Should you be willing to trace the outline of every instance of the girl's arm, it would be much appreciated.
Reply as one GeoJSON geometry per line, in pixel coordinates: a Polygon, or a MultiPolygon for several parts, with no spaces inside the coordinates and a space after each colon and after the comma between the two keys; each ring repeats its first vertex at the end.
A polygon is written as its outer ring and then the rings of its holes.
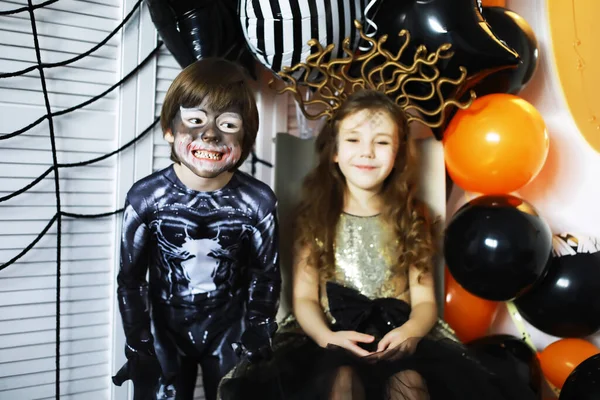
{"type": "Polygon", "coordinates": [[[329,328],[325,315],[321,307],[319,299],[319,277],[317,269],[307,264],[309,252],[309,248],[305,247],[295,255],[293,275],[293,310],[296,318],[305,333],[310,337],[318,344],[323,347],[327,345],[327,338],[333,333],[329,328]]]}
{"type": "Polygon", "coordinates": [[[426,336],[434,326],[437,320],[437,307],[436,302],[433,276],[431,272],[424,274],[414,267],[410,267],[409,272],[410,296],[412,311],[408,322],[411,332],[416,333],[420,337],[426,336]]]}
{"type": "Polygon", "coordinates": [[[293,288],[293,310],[296,318],[305,333],[315,341],[319,346],[324,347],[330,344],[339,346],[347,349],[360,356],[365,356],[370,353],[357,345],[356,342],[367,343],[371,343],[375,338],[372,336],[352,331],[343,331],[333,332],[329,327],[328,322],[320,304],[319,295],[319,275],[317,269],[307,264],[309,252],[309,248],[304,248],[296,254],[294,265],[293,288]]]}
{"type": "Polygon", "coordinates": [[[393,330],[384,336],[378,344],[377,352],[392,349],[401,345],[406,341],[413,338],[421,338],[428,334],[435,324],[437,320],[437,308],[436,303],[433,277],[431,273],[423,274],[415,267],[409,267],[409,274],[410,296],[412,310],[408,321],[400,327],[393,330]]]}

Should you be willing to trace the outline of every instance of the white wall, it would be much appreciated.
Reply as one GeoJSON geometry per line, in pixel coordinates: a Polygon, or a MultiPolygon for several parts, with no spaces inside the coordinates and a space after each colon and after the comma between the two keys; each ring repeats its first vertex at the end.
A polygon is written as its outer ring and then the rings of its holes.
{"type": "MultiPolygon", "coordinates": [[[[113,270],[114,223],[112,217],[96,220],[62,219],[61,339],[61,399],[106,399],[109,394],[111,332],[110,328],[113,270]]],[[[32,251],[0,273],[0,399],[31,399],[54,398],[55,366],[55,320],[57,223],[32,251]]],[[[76,56],[106,37],[120,23],[122,10],[118,0],[62,1],[35,11],[42,62],[57,62],[76,56]]],[[[119,93],[115,91],[84,109],[54,119],[58,162],[65,163],[87,160],[116,149],[119,93]]],[[[45,70],[52,111],[59,111],[82,102],[105,90],[119,79],[120,36],[118,35],[92,55],[68,66],[45,70]]],[[[32,241],[57,211],[53,173],[32,189],[0,205],[0,264],[15,256],[32,241]]],[[[35,128],[17,137],[0,141],[0,198],[23,187],[40,175],[52,164],[48,122],[44,121],[35,128]]],[[[113,210],[115,205],[116,159],[112,158],[95,165],[59,170],[62,210],[77,213],[99,213],[113,210]]],[[[22,76],[0,80],[0,133],[4,134],[23,127],[46,113],[39,74],[35,71],[22,76]]],[[[11,72],[37,64],[29,14],[25,13],[0,17],[0,72],[11,72]]],[[[28,4],[25,0],[0,1],[0,10],[14,9],[28,4]]]]}

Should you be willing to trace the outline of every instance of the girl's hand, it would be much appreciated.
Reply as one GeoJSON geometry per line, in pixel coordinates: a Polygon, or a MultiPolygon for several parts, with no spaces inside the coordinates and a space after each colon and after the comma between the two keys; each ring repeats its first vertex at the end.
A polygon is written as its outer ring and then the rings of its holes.
{"type": "Polygon", "coordinates": [[[411,344],[405,349],[411,351],[425,334],[415,324],[411,324],[409,320],[407,323],[387,333],[378,343],[377,352],[381,352],[394,349],[404,344],[411,344]]]}
{"type": "Polygon", "coordinates": [[[373,336],[353,331],[336,331],[338,332],[333,332],[322,342],[321,347],[326,347],[331,344],[341,347],[348,350],[361,357],[370,355],[371,353],[357,345],[357,343],[369,343],[373,342],[375,338],[373,336]]]}

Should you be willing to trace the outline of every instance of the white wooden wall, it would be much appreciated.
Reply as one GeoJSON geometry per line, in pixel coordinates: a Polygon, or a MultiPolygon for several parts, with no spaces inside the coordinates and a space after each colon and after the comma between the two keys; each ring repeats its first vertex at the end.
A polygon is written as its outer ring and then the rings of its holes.
{"type": "MultiPolygon", "coordinates": [[[[74,220],[65,218],[62,225],[61,368],[61,399],[107,399],[109,394],[111,331],[110,327],[113,272],[114,224],[111,218],[99,220],[74,220]]],[[[56,223],[35,248],[17,263],[0,272],[0,399],[31,399],[54,398],[55,362],[56,227],[56,223]]],[[[71,58],[87,50],[107,36],[120,22],[122,9],[119,0],[72,1],[64,0],[35,11],[43,62],[56,62],[71,58]]],[[[111,151],[116,147],[119,93],[116,91],[84,109],[54,119],[59,162],[66,163],[87,160],[111,151]]],[[[103,91],[119,79],[120,35],[92,55],[69,66],[45,70],[52,110],[57,111],[78,104],[103,91]]],[[[56,212],[54,176],[50,175],[29,191],[5,203],[0,203],[0,264],[8,261],[30,243],[56,212]]],[[[0,198],[26,185],[45,171],[52,163],[48,125],[47,120],[23,135],[0,142],[0,198]]],[[[101,213],[115,209],[116,158],[90,166],[59,170],[62,210],[77,213],[101,213]]],[[[46,113],[39,74],[35,71],[23,76],[0,80],[0,133],[4,134],[25,126],[46,113]]],[[[16,71],[36,63],[29,13],[25,13],[0,17],[0,72],[16,71]]],[[[28,5],[25,0],[0,1],[0,10],[8,10],[28,5]]]]}

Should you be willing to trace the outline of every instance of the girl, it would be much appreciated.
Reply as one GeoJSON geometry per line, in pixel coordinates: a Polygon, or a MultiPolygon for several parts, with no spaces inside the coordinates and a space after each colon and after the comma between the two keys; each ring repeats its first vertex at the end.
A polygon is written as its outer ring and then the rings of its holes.
{"type": "Polygon", "coordinates": [[[434,226],[423,203],[416,198],[417,163],[415,144],[408,134],[407,120],[403,110],[382,92],[360,91],[350,96],[317,138],[318,165],[305,179],[303,196],[299,205],[293,290],[293,308],[296,321],[304,334],[290,332],[285,326],[274,340],[275,356],[268,362],[256,365],[240,364],[221,384],[222,399],[369,399],[414,400],[437,399],[535,399],[533,392],[523,384],[514,381],[504,382],[469,356],[465,348],[454,340],[442,322],[438,324],[432,272],[432,261],[437,249],[434,226]]]}

